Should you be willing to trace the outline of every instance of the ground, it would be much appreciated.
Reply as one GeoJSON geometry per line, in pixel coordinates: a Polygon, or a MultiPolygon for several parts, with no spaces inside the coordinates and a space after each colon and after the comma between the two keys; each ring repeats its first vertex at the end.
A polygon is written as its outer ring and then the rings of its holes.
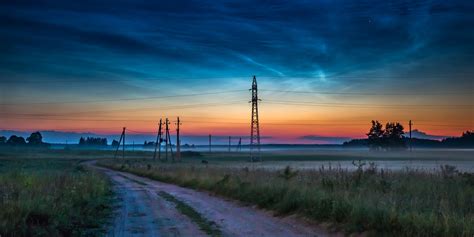
{"type": "MultiPolygon", "coordinates": [[[[101,173],[105,176],[93,176],[104,181],[115,194],[115,201],[111,201],[103,208],[116,210],[112,216],[101,224],[110,236],[267,236],[320,236],[354,234],[398,233],[398,235],[469,236],[473,234],[474,208],[473,150],[421,150],[413,152],[380,152],[374,153],[358,150],[283,151],[262,153],[263,162],[249,163],[247,153],[184,153],[180,163],[152,161],[153,153],[142,151],[126,152],[126,160],[112,159],[114,151],[60,150],[0,150],[0,169],[9,169],[12,161],[20,162],[22,169],[52,170],[88,170],[92,174],[101,173]],[[96,162],[113,169],[98,168],[96,162]],[[48,161],[38,168],[37,161],[48,161]],[[436,212],[442,214],[442,218],[432,214],[436,212]]],[[[88,226],[77,226],[76,233],[88,233],[88,226]]],[[[84,211],[81,215],[98,215],[84,211]]],[[[5,178],[5,172],[0,177],[5,178]]],[[[9,227],[14,230],[18,227],[9,227]]]]}

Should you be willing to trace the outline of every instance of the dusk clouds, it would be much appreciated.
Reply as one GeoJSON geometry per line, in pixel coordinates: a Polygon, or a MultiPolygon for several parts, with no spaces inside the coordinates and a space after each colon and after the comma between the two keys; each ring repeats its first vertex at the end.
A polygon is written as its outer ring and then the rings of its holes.
{"type": "MultiPolygon", "coordinates": [[[[406,60],[412,64],[418,60],[431,60],[434,68],[441,73],[450,75],[454,73],[449,66],[444,70],[439,59],[441,55],[459,64],[472,55],[474,37],[472,28],[474,7],[470,1],[279,1],[264,2],[244,1],[175,1],[168,3],[149,1],[83,1],[72,3],[61,1],[16,1],[11,3],[2,3],[1,18],[1,40],[3,51],[0,61],[3,73],[21,74],[21,68],[28,67],[31,74],[47,71],[62,78],[74,75],[95,75],[99,72],[139,79],[168,77],[195,78],[239,77],[255,74],[271,77],[293,77],[321,79],[329,77],[341,80],[349,73],[361,73],[387,67],[391,63],[406,60]]],[[[424,68],[413,68],[413,75],[425,75],[424,68]]],[[[466,64],[460,71],[470,70],[466,64]]]]}

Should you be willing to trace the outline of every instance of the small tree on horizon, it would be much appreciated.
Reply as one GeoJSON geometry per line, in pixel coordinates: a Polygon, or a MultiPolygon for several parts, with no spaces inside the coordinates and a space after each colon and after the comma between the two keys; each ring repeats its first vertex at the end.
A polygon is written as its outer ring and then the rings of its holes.
{"type": "Polygon", "coordinates": [[[383,126],[380,122],[376,120],[373,120],[371,121],[372,125],[369,131],[366,135],[368,136],[368,144],[370,148],[370,149],[379,150],[382,146],[382,139],[385,131],[383,130],[383,126]]]}
{"type": "Polygon", "coordinates": [[[42,137],[41,133],[38,131],[39,132],[35,132],[30,135],[26,140],[26,142],[27,140],[29,145],[39,145],[43,144],[42,137]]]}

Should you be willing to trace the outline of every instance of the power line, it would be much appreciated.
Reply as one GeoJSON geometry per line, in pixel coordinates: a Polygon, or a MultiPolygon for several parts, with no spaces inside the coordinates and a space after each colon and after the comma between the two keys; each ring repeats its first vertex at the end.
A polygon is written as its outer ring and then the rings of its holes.
{"type": "MultiPolygon", "coordinates": [[[[237,100],[239,101],[234,101],[223,103],[209,103],[197,104],[177,105],[173,106],[155,107],[138,108],[126,109],[119,109],[103,110],[81,111],[77,112],[61,113],[55,114],[58,115],[72,115],[85,114],[92,113],[115,112],[140,111],[147,110],[171,110],[178,109],[191,108],[208,107],[219,106],[237,104],[243,104],[243,102],[248,102],[245,100],[237,100]]],[[[49,115],[47,114],[22,114],[25,115],[38,116],[45,115],[49,115]]],[[[0,113],[0,115],[8,115],[8,113],[0,113]]]]}
{"type": "Polygon", "coordinates": [[[268,104],[289,105],[311,106],[322,107],[333,107],[356,108],[382,108],[405,109],[431,109],[441,107],[445,107],[445,109],[473,109],[474,105],[453,105],[441,104],[437,105],[431,104],[430,105],[426,104],[404,104],[406,105],[400,104],[364,104],[342,103],[320,103],[300,101],[294,101],[272,100],[264,100],[263,102],[268,104]]]}
{"type": "Polygon", "coordinates": [[[340,95],[357,95],[368,96],[372,95],[389,96],[422,96],[443,95],[470,95],[473,93],[465,92],[444,92],[428,93],[422,92],[424,93],[386,93],[364,92],[345,92],[323,91],[307,91],[285,90],[277,90],[261,89],[261,91],[266,92],[292,93],[309,94],[319,94],[340,95]]]}
{"type": "Polygon", "coordinates": [[[33,105],[46,104],[44,105],[53,104],[70,104],[93,103],[110,102],[123,101],[134,101],[147,100],[158,99],[169,98],[188,97],[208,95],[223,94],[230,93],[243,92],[248,90],[229,90],[227,91],[210,92],[202,93],[183,94],[175,95],[159,96],[155,96],[135,98],[128,98],[106,99],[101,100],[69,101],[63,101],[59,102],[57,101],[43,102],[21,103],[4,103],[0,104],[1,105],[11,106],[15,105],[33,105]]]}

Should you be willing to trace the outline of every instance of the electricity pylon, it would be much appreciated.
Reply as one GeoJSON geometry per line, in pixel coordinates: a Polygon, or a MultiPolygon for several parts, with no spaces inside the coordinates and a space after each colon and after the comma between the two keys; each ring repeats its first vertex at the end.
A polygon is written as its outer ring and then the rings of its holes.
{"type": "Polygon", "coordinates": [[[258,98],[258,94],[257,81],[255,76],[253,76],[252,88],[250,89],[252,93],[252,99],[251,101],[252,105],[251,124],[250,147],[250,160],[251,162],[255,161],[259,161],[261,160],[260,151],[260,132],[259,128],[258,105],[258,101],[260,101],[258,98]]]}

